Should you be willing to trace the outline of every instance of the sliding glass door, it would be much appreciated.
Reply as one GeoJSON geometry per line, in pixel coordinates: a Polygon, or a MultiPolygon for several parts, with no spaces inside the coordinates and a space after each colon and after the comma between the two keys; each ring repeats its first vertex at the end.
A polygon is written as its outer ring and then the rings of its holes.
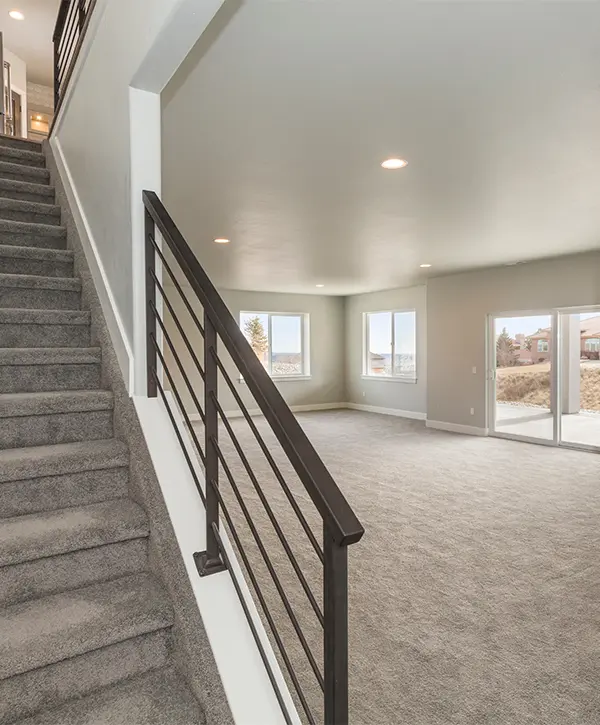
{"type": "Polygon", "coordinates": [[[550,443],[556,443],[558,439],[555,411],[556,403],[554,360],[557,341],[555,315],[548,313],[492,317],[490,341],[492,419],[490,420],[492,433],[500,436],[550,443]]]}
{"type": "Polygon", "coordinates": [[[579,311],[561,311],[559,316],[561,345],[560,362],[561,373],[560,418],[560,443],[569,447],[600,448],[600,308],[579,311]]]}
{"type": "Polygon", "coordinates": [[[536,313],[509,313],[489,317],[489,428],[493,435],[527,441],[593,450],[600,449],[600,308],[565,309],[536,313]]]}

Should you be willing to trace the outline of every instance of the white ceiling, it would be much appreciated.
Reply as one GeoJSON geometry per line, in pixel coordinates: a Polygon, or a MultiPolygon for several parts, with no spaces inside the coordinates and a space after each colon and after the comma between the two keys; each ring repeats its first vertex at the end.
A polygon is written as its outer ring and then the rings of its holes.
{"type": "Polygon", "coordinates": [[[3,34],[4,45],[23,60],[27,65],[28,81],[51,86],[53,82],[53,49],[52,38],[60,0],[0,0],[0,30],[3,34]],[[26,16],[24,21],[16,21],[9,17],[8,12],[14,9],[18,9],[26,16]]]}
{"type": "Polygon", "coordinates": [[[419,263],[432,263],[430,274],[534,259],[600,247],[600,2],[476,1],[335,0],[231,0],[241,8],[220,18],[200,41],[163,95],[163,196],[174,217],[218,285],[242,289],[339,294],[350,294],[405,285],[424,279],[419,263]],[[392,155],[408,159],[407,169],[384,172],[379,162],[392,155]],[[214,245],[214,237],[230,237],[231,245],[214,245]]]}

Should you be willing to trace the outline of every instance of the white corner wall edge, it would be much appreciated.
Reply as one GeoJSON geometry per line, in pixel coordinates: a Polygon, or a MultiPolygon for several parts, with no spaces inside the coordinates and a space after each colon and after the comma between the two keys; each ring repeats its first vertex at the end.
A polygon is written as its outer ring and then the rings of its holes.
{"type": "Polygon", "coordinates": [[[95,241],[80,200],[58,138],[54,134],[50,141],[59,173],[61,177],[88,264],[106,321],[111,338],[124,379],[130,392],[133,385],[133,353],[105,271],[99,255],[95,241]]]}
{"type": "MultiPolygon", "coordinates": [[[[233,717],[235,725],[285,725],[285,720],[229,573],[225,572],[204,578],[198,575],[193,554],[204,549],[206,540],[205,511],[189,468],[182,454],[176,432],[160,399],[134,395],[133,399],[169,514],[233,717]]],[[[223,542],[250,611],[294,725],[302,725],[238,563],[235,553],[222,529],[223,542]]],[[[169,404],[192,460],[196,460],[193,446],[171,395],[167,392],[169,404]]],[[[204,474],[199,461],[195,472],[204,485],[204,474]]]]}
{"type": "Polygon", "coordinates": [[[374,406],[352,403],[348,403],[343,407],[354,410],[393,416],[416,420],[426,420],[426,413],[415,411],[409,411],[397,409],[374,406]]]}
{"type": "Polygon", "coordinates": [[[445,431],[477,436],[489,436],[489,430],[485,428],[460,424],[451,423],[442,421],[435,421],[427,419],[426,427],[445,431]]]}

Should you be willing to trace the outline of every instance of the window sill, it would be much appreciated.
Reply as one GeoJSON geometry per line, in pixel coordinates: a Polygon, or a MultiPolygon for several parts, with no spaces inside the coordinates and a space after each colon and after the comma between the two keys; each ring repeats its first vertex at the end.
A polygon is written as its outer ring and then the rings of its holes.
{"type": "Polygon", "coordinates": [[[364,380],[375,381],[390,382],[395,383],[416,384],[419,378],[415,377],[389,376],[384,376],[368,375],[362,374],[361,377],[364,380]]]}
{"type": "MultiPolygon", "coordinates": [[[[271,380],[275,382],[286,382],[307,381],[312,379],[312,375],[287,375],[281,376],[270,376],[271,380]]],[[[240,377],[238,380],[240,384],[246,384],[244,378],[240,377]]]]}

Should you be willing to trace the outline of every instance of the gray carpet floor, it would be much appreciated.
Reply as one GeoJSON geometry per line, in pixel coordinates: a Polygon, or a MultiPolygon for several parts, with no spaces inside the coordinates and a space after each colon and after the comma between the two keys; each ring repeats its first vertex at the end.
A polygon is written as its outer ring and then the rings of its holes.
{"type": "MultiPolygon", "coordinates": [[[[350,550],[351,725],[598,725],[600,717],[600,456],[491,438],[468,437],[426,429],[423,423],[351,411],[300,414],[299,419],[365,527],[367,535],[350,550]]],[[[222,431],[221,444],[254,518],[258,521],[268,550],[319,664],[321,660],[319,625],[231,445],[222,431]]],[[[246,424],[236,419],[231,422],[311,584],[317,600],[321,601],[320,566],[246,424]]],[[[318,722],[321,699],[309,666],[260,558],[236,506],[224,473],[221,485],[318,722]]],[[[281,453],[275,453],[316,533],[320,531],[319,520],[281,453]]],[[[274,452],[278,447],[261,419],[255,419],[274,452]]]]}

